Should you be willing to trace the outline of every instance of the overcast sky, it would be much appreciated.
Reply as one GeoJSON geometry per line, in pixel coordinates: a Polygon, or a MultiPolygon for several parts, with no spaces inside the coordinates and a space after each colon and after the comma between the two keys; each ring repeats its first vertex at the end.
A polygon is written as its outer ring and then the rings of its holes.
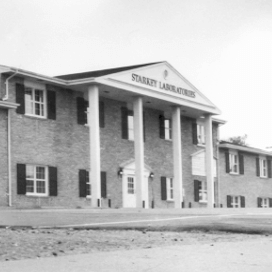
{"type": "Polygon", "coordinates": [[[221,127],[221,138],[247,134],[249,145],[264,148],[272,144],[272,0],[264,0],[23,0],[1,0],[0,5],[0,51],[1,57],[0,64],[16,67],[51,76],[56,75],[166,60],[222,110],[221,118],[227,121],[227,124],[221,127]]]}

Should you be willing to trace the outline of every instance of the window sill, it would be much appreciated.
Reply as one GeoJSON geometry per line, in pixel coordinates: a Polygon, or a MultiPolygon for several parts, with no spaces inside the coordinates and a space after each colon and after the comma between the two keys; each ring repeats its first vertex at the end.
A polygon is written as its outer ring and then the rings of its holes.
{"type": "Polygon", "coordinates": [[[87,199],[91,199],[92,198],[91,195],[87,195],[86,198],[87,199]]]}
{"type": "Polygon", "coordinates": [[[207,204],[207,201],[201,200],[198,202],[202,204],[207,204]]]}
{"type": "Polygon", "coordinates": [[[24,196],[36,198],[41,198],[39,197],[44,198],[50,197],[48,195],[44,195],[36,194],[32,193],[34,194],[30,193],[28,193],[24,196]]]}
{"type": "Polygon", "coordinates": [[[174,199],[168,199],[165,201],[173,203],[174,201],[174,199]]]}
{"type": "Polygon", "coordinates": [[[198,148],[199,147],[205,148],[205,144],[197,144],[198,148]]]}
{"type": "Polygon", "coordinates": [[[268,179],[268,177],[266,176],[260,176],[261,179],[268,179]]]}
{"type": "Polygon", "coordinates": [[[46,120],[48,119],[44,116],[42,116],[27,114],[25,114],[23,115],[29,118],[42,120],[46,120]]]}
{"type": "Polygon", "coordinates": [[[237,176],[240,175],[239,173],[231,172],[228,173],[231,175],[237,176]]]}

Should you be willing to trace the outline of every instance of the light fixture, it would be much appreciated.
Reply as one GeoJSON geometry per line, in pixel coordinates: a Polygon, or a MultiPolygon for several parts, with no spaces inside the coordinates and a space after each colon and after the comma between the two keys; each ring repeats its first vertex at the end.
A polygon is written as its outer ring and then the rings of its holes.
{"type": "Polygon", "coordinates": [[[152,171],[149,176],[150,178],[154,178],[154,173],[152,171]]]}
{"type": "Polygon", "coordinates": [[[119,168],[118,172],[117,173],[119,178],[121,178],[123,174],[123,168],[119,168]]]}

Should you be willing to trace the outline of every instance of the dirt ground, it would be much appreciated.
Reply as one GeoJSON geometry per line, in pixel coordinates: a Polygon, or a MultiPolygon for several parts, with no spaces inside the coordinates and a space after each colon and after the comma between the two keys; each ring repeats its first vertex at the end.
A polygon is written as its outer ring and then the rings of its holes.
{"type": "MultiPolygon", "coordinates": [[[[69,255],[73,255],[85,253],[113,251],[123,249],[127,250],[141,248],[152,248],[173,245],[209,244],[213,247],[216,243],[225,242],[249,241],[265,237],[263,235],[237,234],[222,232],[203,232],[199,231],[185,232],[160,232],[144,230],[140,231],[135,230],[90,230],[60,229],[38,229],[6,228],[0,230],[0,261],[4,261],[28,259],[34,259],[46,257],[69,255]]],[[[265,235],[270,241],[272,236],[265,235]]]]}

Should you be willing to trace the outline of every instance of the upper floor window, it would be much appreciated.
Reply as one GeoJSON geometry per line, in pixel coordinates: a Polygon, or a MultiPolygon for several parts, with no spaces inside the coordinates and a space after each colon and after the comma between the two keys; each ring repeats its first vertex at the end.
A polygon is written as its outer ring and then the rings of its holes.
{"type": "Polygon", "coordinates": [[[267,177],[267,163],[266,159],[259,158],[261,159],[259,160],[260,166],[260,177],[267,177]]]}
{"type": "Polygon", "coordinates": [[[166,140],[171,140],[172,138],[172,126],[171,119],[164,119],[164,123],[165,137],[166,140]]]}
{"type": "Polygon", "coordinates": [[[234,154],[230,153],[229,156],[230,172],[231,173],[238,174],[239,172],[239,167],[238,154],[234,154]]]}
{"type": "Polygon", "coordinates": [[[128,120],[127,119],[128,123],[128,140],[129,140],[133,141],[134,139],[134,116],[132,114],[128,114],[127,118],[128,120]]]}
{"type": "Polygon", "coordinates": [[[46,117],[45,90],[32,88],[30,87],[26,87],[25,90],[25,114],[41,117],[46,117]]]}
{"type": "Polygon", "coordinates": [[[205,145],[205,134],[204,125],[202,124],[197,124],[197,134],[198,144],[203,145],[205,145]]]}

